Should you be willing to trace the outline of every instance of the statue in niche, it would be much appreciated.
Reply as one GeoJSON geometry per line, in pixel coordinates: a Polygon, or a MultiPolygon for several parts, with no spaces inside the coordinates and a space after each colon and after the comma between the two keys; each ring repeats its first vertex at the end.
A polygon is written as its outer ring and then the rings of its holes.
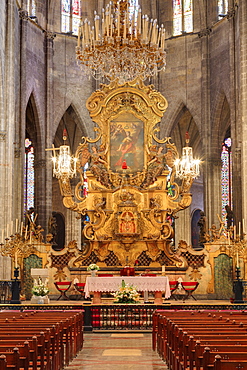
{"type": "Polygon", "coordinates": [[[56,212],[52,212],[52,216],[49,218],[48,223],[48,233],[53,237],[50,240],[53,246],[57,246],[56,240],[57,234],[57,223],[56,218],[55,216],[56,212]]]}
{"type": "Polygon", "coordinates": [[[132,212],[127,211],[122,213],[121,217],[120,226],[119,224],[120,233],[135,233],[136,231],[136,227],[134,217],[132,212]]]}
{"type": "Polygon", "coordinates": [[[233,212],[230,207],[231,206],[227,205],[225,207],[226,213],[227,227],[228,231],[232,225],[234,216],[233,212]]]}
{"type": "Polygon", "coordinates": [[[200,228],[199,235],[199,245],[203,247],[205,245],[203,244],[207,242],[207,236],[206,221],[206,217],[203,211],[201,211],[200,214],[200,218],[198,222],[199,230],[200,228]]]}

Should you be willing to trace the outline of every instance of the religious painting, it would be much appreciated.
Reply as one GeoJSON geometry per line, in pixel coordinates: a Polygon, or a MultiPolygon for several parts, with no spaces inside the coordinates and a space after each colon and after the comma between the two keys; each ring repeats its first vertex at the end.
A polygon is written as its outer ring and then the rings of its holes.
{"type": "Polygon", "coordinates": [[[127,173],[135,173],[143,170],[144,166],[144,126],[143,121],[136,118],[133,114],[129,113],[123,113],[117,117],[117,118],[110,122],[110,169],[114,172],[123,172],[123,168],[127,173]]]}

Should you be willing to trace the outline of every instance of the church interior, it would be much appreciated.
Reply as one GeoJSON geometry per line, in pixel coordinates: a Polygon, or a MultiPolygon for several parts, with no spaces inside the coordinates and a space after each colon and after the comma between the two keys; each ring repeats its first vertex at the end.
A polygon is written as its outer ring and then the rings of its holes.
{"type": "Polygon", "coordinates": [[[215,308],[240,310],[245,308],[247,272],[247,196],[245,190],[247,144],[247,5],[246,0],[35,0],[7,0],[2,4],[0,42],[1,61],[0,138],[0,202],[3,212],[0,221],[0,309],[58,309],[79,308],[85,310],[84,331],[130,328],[139,331],[152,329],[152,316],[155,309],[215,308]],[[132,295],[124,298],[119,292],[132,288],[132,295]],[[132,319],[122,319],[123,313],[132,319]]]}

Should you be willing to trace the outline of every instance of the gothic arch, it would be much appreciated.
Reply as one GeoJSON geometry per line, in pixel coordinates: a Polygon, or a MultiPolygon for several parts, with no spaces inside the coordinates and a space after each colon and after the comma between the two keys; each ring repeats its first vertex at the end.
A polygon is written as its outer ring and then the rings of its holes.
{"type": "Polygon", "coordinates": [[[215,103],[212,116],[212,133],[213,131],[212,140],[212,152],[213,152],[218,156],[220,155],[221,149],[221,144],[224,138],[226,131],[229,129],[230,125],[230,106],[228,102],[227,98],[224,92],[220,91],[219,93],[218,91],[215,101],[215,103]]]}

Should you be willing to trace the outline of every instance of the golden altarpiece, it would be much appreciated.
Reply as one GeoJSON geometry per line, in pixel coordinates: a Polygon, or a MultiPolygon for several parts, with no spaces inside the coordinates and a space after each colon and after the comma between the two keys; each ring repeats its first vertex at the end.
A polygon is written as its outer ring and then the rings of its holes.
{"type": "Polygon", "coordinates": [[[146,86],[140,79],[120,85],[114,81],[93,93],[87,102],[87,107],[93,120],[96,124],[95,130],[96,134],[94,139],[83,137],[75,154],[77,160],[77,171],[80,175],[80,181],[73,191],[69,177],[59,177],[60,187],[64,205],[86,219],[83,233],[87,241],[84,250],[80,251],[73,263],[75,267],[82,267],[94,262],[99,262],[101,266],[132,266],[136,264],[147,267],[154,266],[164,266],[184,267],[186,262],[173,251],[172,244],[174,233],[172,222],[176,216],[177,212],[186,208],[191,204],[191,195],[189,191],[193,180],[189,175],[179,183],[175,182],[175,160],[179,157],[175,144],[171,143],[170,138],[160,138],[158,125],[167,107],[167,100],[151,86],[146,86]],[[89,165],[86,175],[88,184],[87,195],[83,197],[84,191],[84,167],[88,161],[89,165]]]}

